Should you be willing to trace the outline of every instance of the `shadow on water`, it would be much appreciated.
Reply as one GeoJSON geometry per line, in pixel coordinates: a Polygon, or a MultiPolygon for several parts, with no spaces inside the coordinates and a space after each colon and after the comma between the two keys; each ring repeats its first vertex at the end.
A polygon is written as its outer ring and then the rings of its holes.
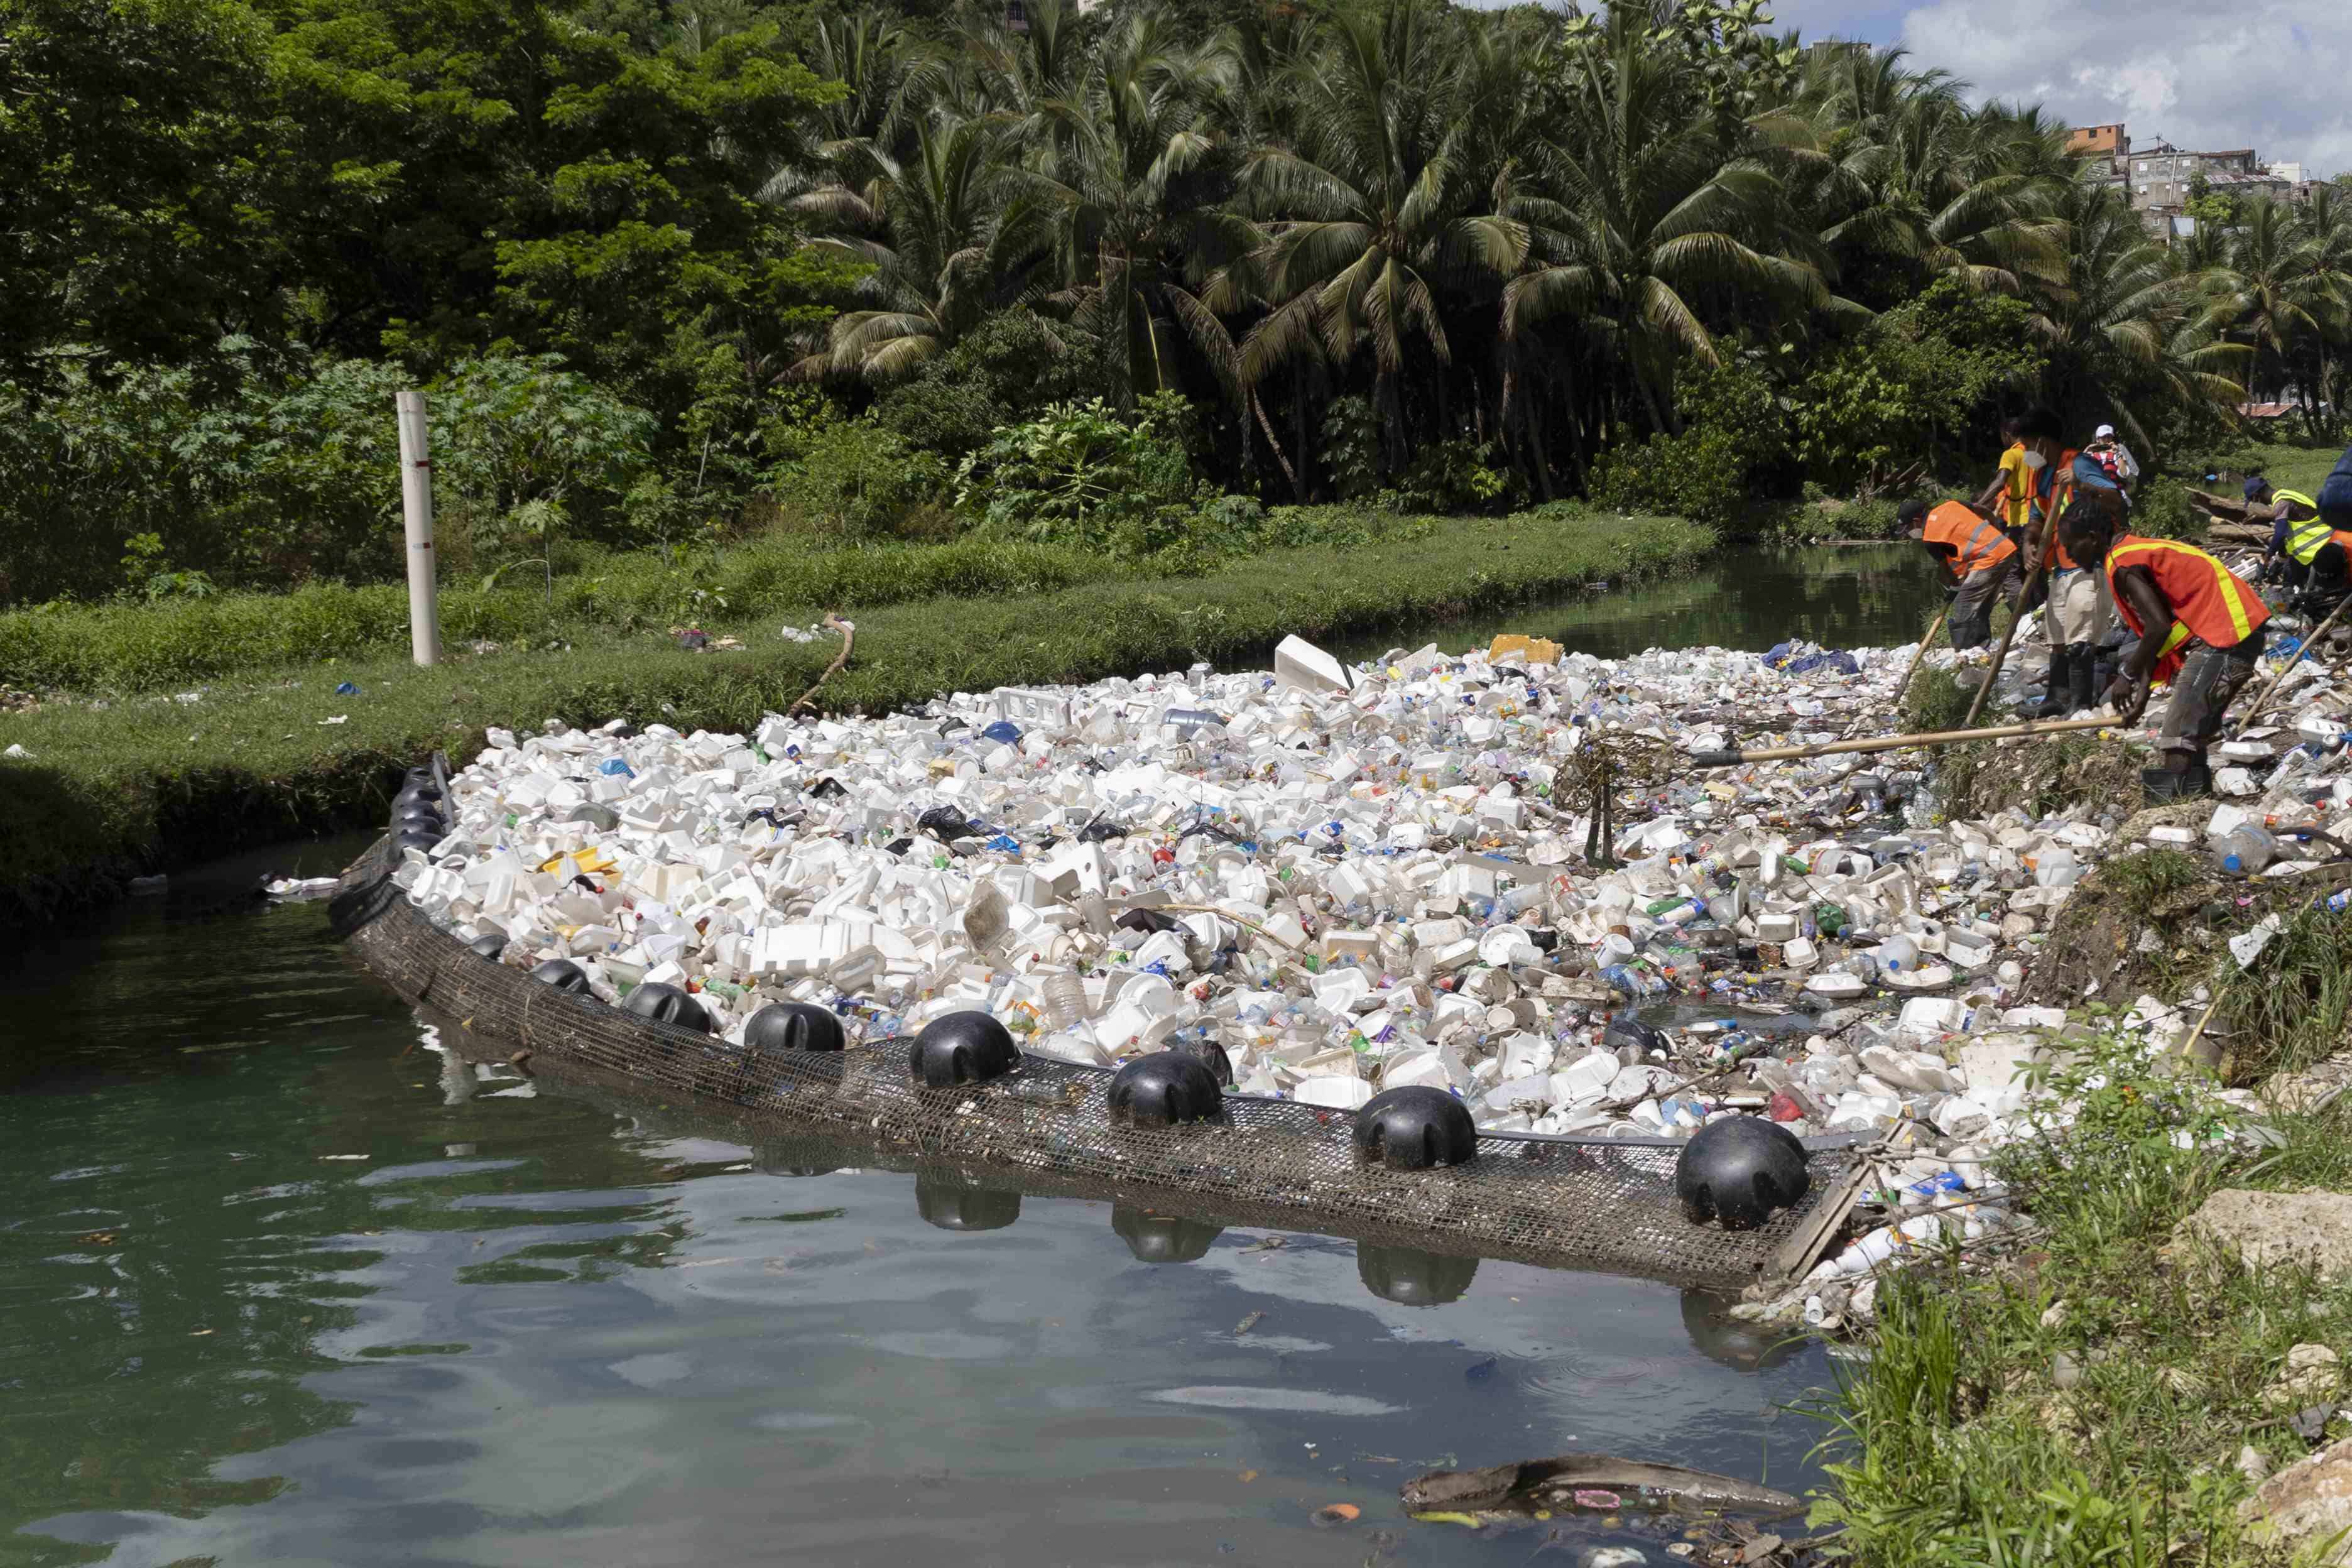
{"type": "Polygon", "coordinates": [[[0,1565],[297,1561],[352,1564],[773,1560],[812,1564],[1178,1561],[1522,1564],[1536,1547],[1614,1541],[1661,1551],[1681,1522],[1556,1519],[1528,1534],[1405,1520],[1395,1489],[1416,1472],[1589,1448],[1671,1460],[1802,1489],[1818,1427],[1781,1408],[1829,1379],[1817,1350],[1769,1344],[1725,1320],[1718,1301],[1652,1284],[1155,1215],[1146,1207],[1024,1194],[953,1173],[876,1170],[856,1149],[784,1139],[746,1147],[630,1100],[586,1097],[456,1058],[325,940],[319,909],[187,921],[137,908],[72,952],[31,953],[0,982],[21,1038],[36,1037],[0,1109],[0,1565]],[[1351,1527],[1318,1531],[1313,1511],[1338,1501],[1363,1510],[1351,1527]]]}
{"type": "Polygon", "coordinates": [[[1486,645],[1499,633],[1518,633],[1558,640],[1570,651],[1618,659],[1654,647],[1717,647],[1759,651],[1793,637],[1836,647],[1883,647],[1913,642],[1947,596],[1931,565],[1915,545],[1874,544],[1794,549],[1737,547],[1722,551],[1718,563],[1698,572],[1622,589],[1580,590],[1556,599],[1444,622],[1399,627],[1336,643],[1329,650],[1351,663],[1433,641],[1451,652],[1486,645]]]}

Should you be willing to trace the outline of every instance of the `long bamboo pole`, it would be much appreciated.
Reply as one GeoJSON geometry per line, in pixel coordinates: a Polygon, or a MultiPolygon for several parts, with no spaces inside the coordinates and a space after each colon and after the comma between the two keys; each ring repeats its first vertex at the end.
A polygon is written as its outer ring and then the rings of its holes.
{"type": "Polygon", "coordinates": [[[2111,717],[2063,720],[1906,734],[1774,748],[1696,752],[1691,763],[1694,767],[1711,768],[1773,761],[1936,746],[1981,740],[2044,736],[2101,729],[2125,729],[2121,721],[2111,717]]]}
{"type": "Polygon", "coordinates": [[[2336,605],[2320,624],[2304,637],[2296,653],[2272,680],[2256,700],[2243,710],[2249,721],[2256,719],[2263,707],[2302,660],[2312,654],[2320,638],[2352,603],[2352,595],[2339,600],[2336,605]]]}
{"type": "Polygon", "coordinates": [[[2001,637],[1982,681],[1965,715],[1965,722],[1973,726],[1995,685],[2018,627],[2025,614],[2023,607],[2035,584],[2044,579],[2056,545],[2056,523],[2054,516],[2048,521],[2036,566],[2021,584],[2011,605],[2011,619],[2001,637]]]}

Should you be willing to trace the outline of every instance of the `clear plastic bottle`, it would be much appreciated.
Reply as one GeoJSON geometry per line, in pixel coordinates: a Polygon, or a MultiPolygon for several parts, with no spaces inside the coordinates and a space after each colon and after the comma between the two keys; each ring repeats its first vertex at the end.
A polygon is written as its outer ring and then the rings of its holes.
{"type": "Polygon", "coordinates": [[[1069,1030],[1087,1018],[1088,1010],[1084,983],[1075,973],[1066,971],[1047,977],[1042,986],[1045,1011],[1055,1030],[1069,1030]]]}
{"type": "Polygon", "coordinates": [[[2222,868],[2233,873],[2250,876],[2258,874],[2278,857],[2279,847],[2277,838],[2266,829],[2249,823],[2234,828],[2223,837],[2219,847],[2222,868]]]}

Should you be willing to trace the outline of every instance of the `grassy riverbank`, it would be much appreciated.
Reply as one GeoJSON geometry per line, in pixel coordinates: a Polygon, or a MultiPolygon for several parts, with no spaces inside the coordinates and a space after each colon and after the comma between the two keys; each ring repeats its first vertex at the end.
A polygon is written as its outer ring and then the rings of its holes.
{"type": "MultiPolygon", "coordinates": [[[[375,820],[400,770],[436,745],[465,756],[489,725],[535,726],[551,716],[583,724],[622,716],[680,727],[746,727],[815,683],[839,645],[782,640],[772,619],[744,626],[744,652],[688,654],[662,631],[578,626],[566,648],[515,647],[419,671],[396,655],[243,671],[208,689],[59,702],[0,719],[0,743],[20,744],[28,756],[0,760],[0,924],[20,923],[68,904],[107,897],[126,874],[199,861],[246,843],[375,820]]],[[[1069,680],[1261,657],[1285,633],[1327,637],[1526,602],[1586,583],[1666,574],[1696,563],[1715,542],[1708,530],[1676,520],[1548,514],[1398,526],[1364,543],[1269,551],[1200,577],[1106,579],[909,599],[858,612],[856,658],[821,694],[825,709],[882,710],[957,689],[1069,680]]]]}
{"type": "MultiPolygon", "coordinates": [[[[1880,1568],[1949,1568],[1953,1563],[2145,1566],[2266,1562],[2236,1514],[2254,1482],[2238,1468],[2245,1447],[2271,1472],[2313,1451],[2287,1417],[2339,1394],[2274,1394],[2294,1346],[2352,1343],[2352,1284],[2324,1282],[2305,1268],[2252,1271],[2196,1244],[2174,1245],[2175,1227],[2220,1187],[2284,1190],[2352,1184],[2352,1113],[2279,1114],[2268,1123],[2284,1146],[2231,1156],[2175,1144],[2176,1131],[2202,1134],[2173,1081],[2126,1069],[2087,1096],[2081,1128],[2062,1146],[2020,1154],[2007,1173],[2023,1195],[2032,1226],[1992,1269],[1926,1264],[1882,1286],[1869,1360],[1851,1373],[1827,1412],[1836,1424],[1832,1494],[1814,1511],[1816,1526],[1841,1526],[1853,1560],[1880,1568]]],[[[2339,1418],[2324,1430],[2327,1441],[2352,1430],[2339,1418]]]]}
{"type": "Polygon", "coordinates": [[[2216,1059],[2208,1067],[2143,1058],[2108,1031],[2114,1013],[2085,1005],[2070,1014],[2073,1052],[2037,1069],[2073,1118],[2011,1149],[1996,1172],[2013,1192],[2024,1224],[1883,1281],[1867,1351],[1823,1412],[1834,1422],[1832,1490],[1814,1512],[1817,1525],[1843,1527],[1853,1561],[1892,1568],[1966,1563],[2123,1564],[2284,1563],[2286,1554],[2252,1540],[2238,1511],[2260,1479],[2352,1432],[2328,1407],[2352,1396],[2338,1370],[2297,1386],[2284,1381],[2296,1346],[2352,1347],[2352,1272],[2330,1282],[2305,1266],[2252,1268],[2179,1228],[2217,1191],[2352,1191],[2352,1096],[2334,1098],[2351,1008],[2352,925],[2318,903],[2342,876],[2246,884],[2215,880],[2197,856],[2151,849],[2113,858],[2076,889],[2032,968],[2025,1001],[2079,1005],[2090,974],[2118,1005],[2145,992],[2176,1004],[2238,974],[2226,941],[2270,912],[2285,921],[2261,957],[2258,984],[2230,984],[2204,1037],[2216,1059]],[[2248,1111],[2214,1097],[2219,1083],[2259,1090],[2260,1109],[2248,1111]]]}

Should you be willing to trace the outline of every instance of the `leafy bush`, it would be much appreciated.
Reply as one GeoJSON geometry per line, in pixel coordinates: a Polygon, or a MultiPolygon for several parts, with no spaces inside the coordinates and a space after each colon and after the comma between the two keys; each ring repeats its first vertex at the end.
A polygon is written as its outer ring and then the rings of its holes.
{"type": "Polygon", "coordinates": [[[1720,526],[1738,517],[1748,495],[1736,439],[1726,431],[1693,428],[1677,437],[1654,436],[1638,445],[1623,445],[1605,452],[1592,465],[1590,486],[1592,500],[1613,510],[1630,514],[1650,512],[1686,517],[1720,526]]]}
{"type": "Polygon", "coordinates": [[[1048,324],[1026,310],[1010,310],[988,318],[947,353],[926,363],[916,375],[879,398],[873,411],[878,422],[913,445],[948,458],[960,458],[986,445],[1003,424],[1030,416],[1052,403],[1076,401],[1086,393],[1086,366],[1048,324]]]}
{"type": "Polygon", "coordinates": [[[2007,296],[1972,292],[1948,277],[1877,319],[1868,331],[1835,352],[1797,384],[1791,412],[1796,450],[1808,477],[1840,492],[1883,487],[1890,479],[1919,463],[1937,473],[1950,458],[1969,456],[1942,446],[1948,432],[1990,428],[1993,406],[2005,392],[2025,385],[2042,370],[2043,357],[2031,344],[2031,306],[2007,296]]]}
{"type": "Polygon", "coordinates": [[[1423,446],[1395,488],[1398,509],[1409,511],[1450,513],[1489,512],[1505,509],[1518,489],[1516,474],[1494,466],[1494,444],[1458,437],[1423,446]]]}
{"type": "Polygon", "coordinates": [[[774,488],[779,505],[808,529],[849,542],[944,531],[938,512],[947,477],[944,464],[932,454],[911,447],[901,437],[867,419],[839,422],[818,429],[803,441],[801,457],[779,468],[774,488]]]}
{"type": "Polygon", "coordinates": [[[1679,435],[1654,435],[1637,446],[1621,446],[1603,453],[1592,467],[1589,489],[1595,502],[1622,512],[1661,512],[1724,526],[1740,520],[1754,500],[1781,485],[1789,459],[1785,416],[1772,384],[1752,353],[1692,371],[1682,384],[1678,404],[1686,423],[1679,435]]]}
{"type": "Polygon", "coordinates": [[[1101,399],[1053,405],[1035,419],[999,429],[986,447],[966,458],[957,472],[956,503],[996,533],[1131,556],[1150,553],[1187,542],[1213,493],[1193,479],[1188,459],[1173,430],[1184,404],[1178,395],[1163,393],[1145,398],[1132,420],[1122,420],[1101,399]]]}
{"type": "MultiPolygon", "coordinates": [[[[63,392],[35,407],[16,389],[0,389],[0,594],[17,598],[105,595],[120,585],[125,539],[152,536],[152,562],[230,585],[293,584],[322,577],[393,577],[401,571],[400,483],[394,394],[413,381],[398,365],[346,360],[269,365],[233,340],[226,384],[205,384],[191,371],[111,367],[105,375],[69,373],[63,392]]],[[[438,547],[453,569],[549,553],[567,530],[621,543],[632,539],[633,513],[621,502],[647,466],[654,420],[553,358],[488,357],[465,361],[427,385],[438,547]]],[[[142,592],[156,567],[132,584],[142,592]]]]}

